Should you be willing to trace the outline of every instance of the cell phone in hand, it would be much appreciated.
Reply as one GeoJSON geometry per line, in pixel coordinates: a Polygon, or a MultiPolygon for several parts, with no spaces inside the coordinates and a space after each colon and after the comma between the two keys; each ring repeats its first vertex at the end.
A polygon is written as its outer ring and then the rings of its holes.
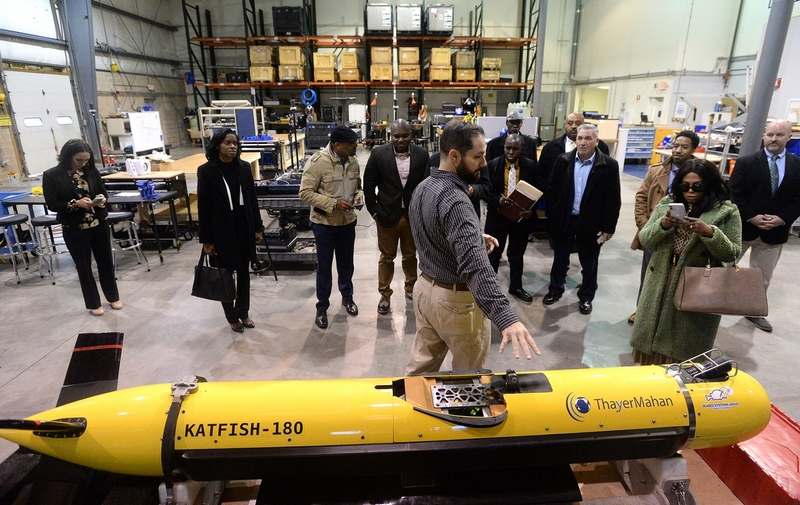
{"type": "Polygon", "coordinates": [[[682,203],[669,203],[669,216],[678,221],[684,221],[686,218],[686,206],[682,203]]]}

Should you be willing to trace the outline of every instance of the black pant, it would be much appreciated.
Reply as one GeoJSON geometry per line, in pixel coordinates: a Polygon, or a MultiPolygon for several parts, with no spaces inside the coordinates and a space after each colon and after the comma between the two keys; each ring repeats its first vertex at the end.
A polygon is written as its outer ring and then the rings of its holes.
{"type": "Polygon", "coordinates": [[[236,298],[234,302],[222,302],[223,309],[228,323],[234,323],[249,318],[250,292],[250,259],[245,249],[239,263],[235,268],[236,274],[236,298]]]}
{"type": "Polygon", "coordinates": [[[87,229],[65,226],[63,228],[63,235],[64,241],[76,267],[86,308],[91,310],[101,307],[101,301],[92,270],[91,260],[93,254],[97,265],[100,283],[107,302],[114,302],[120,300],[116,282],[110,240],[110,230],[106,222],[101,222],[98,226],[87,229]]]}
{"type": "Polygon", "coordinates": [[[572,244],[576,246],[582,270],[582,284],[578,292],[578,298],[582,301],[593,301],[597,288],[598,261],[601,245],[597,243],[597,233],[580,228],[578,216],[572,216],[564,230],[559,230],[552,234],[552,243],[554,251],[554,257],[550,275],[550,281],[549,292],[557,294],[563,293],[568,269],[570,262],[570,256],[572,244]]]}
{"type": "Polygon", "coordinates": [[[332,264],[335,253],[338,278],[338,287],[343,300],[352,300],[353,294],[352,276],[354,271],[353,257],[354,253],[355,229],[355,222],[349,225],[335,226],[313,223],[311,224],[316,243],[317,261],[316,286],[316,293],[318,301],[315,308],[319,311],[327,310],[330,304],[329,299],[332,288],[332,264]]]}
{"type": "Polygon", "coordinates": [[[508,239],[508,247],[507,254],[510,271],[510,290],[522,289],[523,259],[528,243],[528,237],[531,227],[530,220],[517,223],[512,222],[502,216],[496,215],[487,218],[485,233],[494,237],[498,240],[499,246],[489,254],[489,259],[494,271],[498,271],[500,260],[508,239]]]}

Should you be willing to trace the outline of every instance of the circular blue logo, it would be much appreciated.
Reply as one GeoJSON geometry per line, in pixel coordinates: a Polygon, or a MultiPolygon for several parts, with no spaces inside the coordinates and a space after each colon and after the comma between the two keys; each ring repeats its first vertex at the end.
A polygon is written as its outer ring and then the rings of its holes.
{"type": "Polygon", "coordinates": [[[582,414],[587,414],[590,409],[590,402],[584,397],[578,397],[575,401],[575,406],[578,412],[582,414]]]}
{"type": "Polygon", "coordinates": [[[583,422],[583,416],[589,413],[590,409],[591,409],[590,402],[586,397],[577,396],[573,393],[567,394],[566,403],[566,409],[569,416],[574,420],[579,422],[583,422]]]}

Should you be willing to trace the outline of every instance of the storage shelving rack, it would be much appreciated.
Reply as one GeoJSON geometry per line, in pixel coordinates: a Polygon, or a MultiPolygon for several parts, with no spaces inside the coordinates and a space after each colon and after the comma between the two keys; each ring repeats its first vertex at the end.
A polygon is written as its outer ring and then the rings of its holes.
{"type": "MultiPolygon", "coordinates": [[[[209,104],[211,92],[216,99],[224,91],[249,92],[254,103],[263,103],[263,91],[269,89],[295,89],[314,88],[363,89],[368,103],[372,89],[415,89],[421,93],[425,90],[468,90],[472,96],[485,89],[517,89],[522,100],[530,101],[533,91],[532,73],[536,55],[536,35],[538,28],[538,0],[522,0],[523,21],[519,37],[483,37],[483,1],[478,2],[472,12],[474,24],[469,36],[410,35],[387,36],[379,35],[316,35],[316,0],[304,0],[303,4],[311,34],[302,36],[267,36],[264,32],[263,11],[255,9],[255,0],[242,0],[245,33],[243,37],[214,37],[208,9],[201,17],[200,9],[186,0],[182,0],[190,69],[195,76],[192,93],[197,107],[209,104]],[[216,49],[241,49],[246,53],[249,67],[249,52],[247,48],[251,45],[277,45],[281,44],[300,45],[304,47],[308,64],[312,61],[311,53],[319,48],[358,48],[366,50],[368,71],[371,45],[412,46],[416,45],[421,48],[442,47],[474,50],[476,54],[476,75],[480,75],[480,65],[484,49],[519,50],[518,80],[513,82],[435,82],[427,81],[411,82],[389,81],[321,82],[313,81],[220,83],[216,69],[216,49]],[[200,23],[205,18],[205,28],[200,23]]],[[[306,71],[308,76],[314,73],[306,71]]]]}

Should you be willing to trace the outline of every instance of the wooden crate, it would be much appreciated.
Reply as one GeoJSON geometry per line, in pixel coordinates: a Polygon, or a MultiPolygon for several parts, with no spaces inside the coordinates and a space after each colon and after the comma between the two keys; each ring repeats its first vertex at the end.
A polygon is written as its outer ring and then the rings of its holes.
{"type": "Polygon", "coordinates": [[[250,78],[251,82],[274,82],[276,77],[275,72],[275,68],[271,66],[250,66],[250,78]]]}
{"type": "Polygon", "coordinates": [[[430,81],[451,81],[452,77],[452,66],[448,65],[444,66],[436,66],[432,65],[430,68],[430,81]]]}
{"type": "Polygon", "coordinates": [[[399,70],[398,81],[420,81],[421,74],[420,73],[420,65],[411,65],[399,64],[399,70]]]}
{"type": "Polygon", "coordinates": [[[288,65],[280,64],[279,67],[279,79],[282,81],[288,81],[305,80],[305,67],[302,65],[288,65]]]}
{"type": "Polygon", "coordinates": [[[279,46],[279,65],[303,65],[305,62],[305,58],[303,52],[303,48],[299,46],[279,46]]]}
{"type": "Polygon", "coordinates": [[[330,69],[334,69],[336,65],[336,55],[333,53],[329,53],[315,52],[313,55],[313,65],[315,69],[320,68],[330,69]]]}
{"type": "Polygon", "coordinates": [[[495,70],[483,69],[481,72],[481,77],[482,81],[496,82],[500,82],[500,70],[495,70]]]}
{"type": "Polygon", "coordinates": [[[358,69],[358,54],[354,51],[343,51],[339,56],[339,69],[358,69]]]}
{"type": "Polygon", "coordinates": [[[475,66],[475,53],[472,51],[457,51],[453,56],[453,60],[454,66],[458,69],[473,69],[475,66]]]}
{"type": "Polygon", "coordinates": [[[274,57],[274,48],[271,46],[252,46],[249,48],[250,62],[251,66],[267,66],[275,64],[274,57]]]}
{"type": "Polygon", "coordinates": [[[371,47],[371,64],[392,64],[392,47],[371,47]]]}
{"type": "Polygon", "coordinates": [[[393,69],[391,64],[372,64],[370,70],[370,79],[374,81],[391,81],[392,79],[393,69]]]}
{"type": "Polygon", "coordinates": [[[482,69],[488,69],[499,70],[502,65],[502,59],[498,57],[484,57],[482,60],[482,69]]]}
{"type": "Polygon", "coordinates": [[[399,65],[419,65],[419,47],[401,47],[398,49],[399,65]]]}
{"type": "Polygon", "coordinates": [[[475,80],[476,73],[474,68],[468,69],[464,69],[458,68],[460,69],[456,69],[456,73],[455,78],[456,81],[465,81],[474,82],[475,80]]]}
{"type": "Polygon", "coordinates": [[[332,68],[328,68],[314,67],[314,80],[318,82],[336,82],[336,70],[332,68]]]}
{"type": "Polygon", "coordinates": [[[341,68],[339,71],[339,81],[360,81],[360,73],[358,68],[341,68]]]}
{"type": "Polygon", "coordinates": [[[451,62],[451,53],[449,48],[431,48],[431,60],[430,62],[431,66],[450,66],[451,62]]]}

